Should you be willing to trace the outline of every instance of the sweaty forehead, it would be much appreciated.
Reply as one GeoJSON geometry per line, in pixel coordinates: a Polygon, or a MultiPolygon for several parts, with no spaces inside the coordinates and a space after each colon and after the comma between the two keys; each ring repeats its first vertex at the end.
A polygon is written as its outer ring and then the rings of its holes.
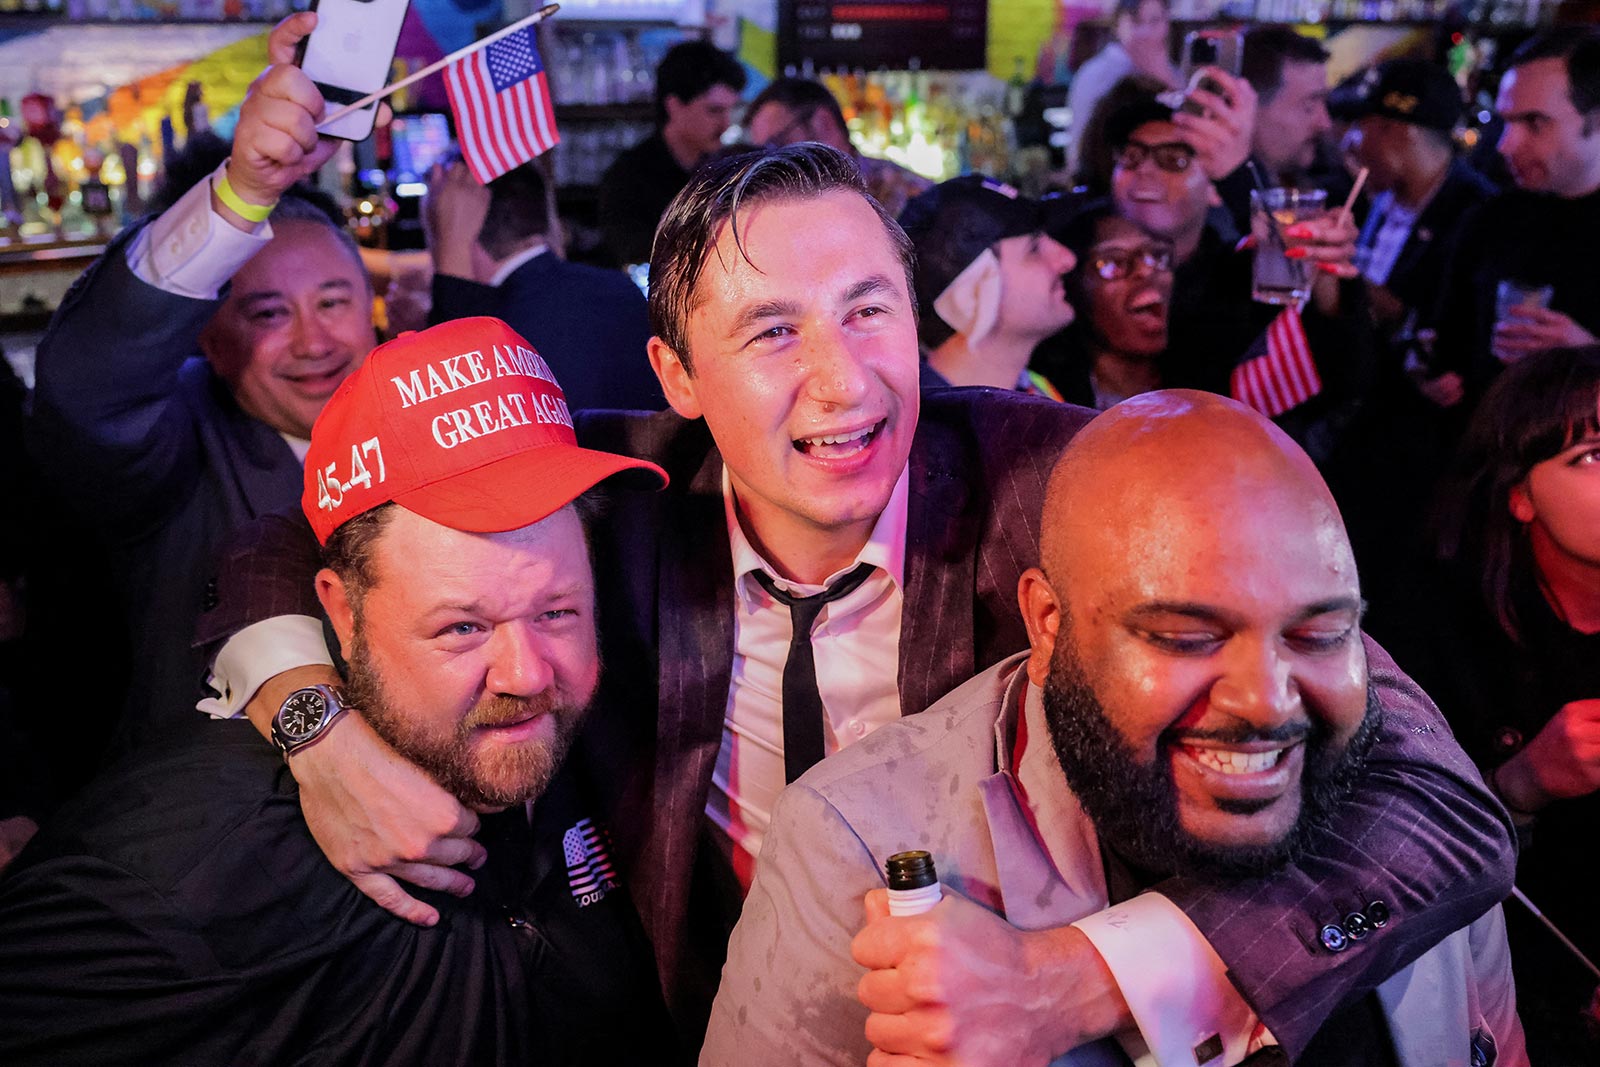
{"type": "Polygon", "coordinates": [[[1046,567],[1109,578],[1112,571],[1158,567],[1170,573],[1221,559],[1262,557],[1265,564],[1295,556],[1303,562],[1321,560],[1342,569],[1350,551],[1336,507],[1310,460],[1274,426],[1230,400],[1167,390],[1120,406],[1095,420],[1068,448],[1052,477],[1046,503],[1043,551],[1046,567]]]}
{"type": "Polygon", "coordinates": [[[1520,116],[1530,113],[1539,113],[1552,116],[1568,112],[1577,113],[1570,99],[1570,87],[1564,64],[1558,59],[1541,59],[1512,68],[1501,82],[1497,100],[1497,110],[1506,115],[1520,116]]]}
{"type": "Polygon", "coordinates": [[[1095,232],[1095,248],[1105,247],[1120,248],[1137,247],[1153,243],[1147,232],[1135,222],[1120,215],[1108,214],[1097,222],[1095,232]]]}

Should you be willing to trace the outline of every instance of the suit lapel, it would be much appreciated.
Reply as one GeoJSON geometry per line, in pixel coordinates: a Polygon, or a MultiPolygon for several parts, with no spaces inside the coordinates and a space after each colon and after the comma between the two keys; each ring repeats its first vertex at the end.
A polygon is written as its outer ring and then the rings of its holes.
{"type": "Polygon", "coordinates": [[[209,446],[230,455],[231,463],[217,465],[218,470],[227,470],[247,515],[254,517],[299,509],[304,468],[284,438],[276,430],[247,414],[240,408],[219,378],[205,366],[205,383],[213,419],[208,423],[202,423],[201,432],[212,437],[209,446]]]}
{"type": "Polygon", "coordinates": [[[969,505],[973,480],[970,453],[950,426],[923,417],[911,449],[904,585],[898,680],[903,715],[920,712],[976,673],[974,632],[977,522],[969,505]]]}
{"type": "Polygon", "coordinates": [[[719,454],[712,449],[685,494],[676,495],[664,512],[660,533],[657,608],[659,642],[657,727],[652,820],[654,830],[642,856],[642,868],[651,872],[659,890],[639,904],[656,949],[663,974],[675,974],[682,954],[692,869],[711,777],[720,745],[734,653],[732,566],[721,493],[722,465],[719,454]]]}

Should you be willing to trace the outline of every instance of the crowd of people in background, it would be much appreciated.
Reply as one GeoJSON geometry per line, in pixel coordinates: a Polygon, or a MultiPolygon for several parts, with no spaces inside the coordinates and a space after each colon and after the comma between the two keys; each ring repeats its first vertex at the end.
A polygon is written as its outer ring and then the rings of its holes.
{"type": "MultiPolygon", "coordinates": [[[[1436,56],[1386,57],[1333,86],[1323,45],[1284,26],[1246,28],[1237,72],[1208,68],[1183,85],[1163,0],[1118,0],[1111,42],[1079,69],[1069,92],[1075,132],[1060,189],[1029,198],[994,174],[932,181],[855,149],[841,105],[821,82],[784,76],[743,102],[745,68],[704,41],[675,46],[657,71],[656,132],[609,168],[599,194],[603,239],[617,264],[649,264],[647,296],[624,271],[567,262],[544,171],[528,163],[482,188],[461,163],[434,168],[424,213],[433,273],[427,294],[392,294],[389,322],[424,328],[380,347],[372,282],[334,204],[304,180],[333,150],[314,130],[321,100],[290,60],[310,15],[280,24],[231,142],[196,136],[143,221],[120,235],[69,292],[38,347],[33,391],[0,379],[0,488],[28,519],[0,525],[0,873],[0,1008],[26,1009],[27,1028],[0,1022],[3,1059],[192,1062],[327,1047],[332,1062],[680,1062],[859,1062],[870,1049],[926,1056],[988,1031],[1042,1063],[1073,1048],[1234,1063],[1275,1043],[1301,1064],[1422,1063],[1429,1019],[1401,995],[1407,976],[1472,1012],[1458,1063],[1600,1063],[1599,928],[1581,870],[1600,806],[1600,138],[1600,31],[1541,33],[1508,55],[1495,90],[1496,154],[1465,152],[1463,90],[1436,56]],[[1305,716],[1308,829],[1224,788],[1227,831],[1156,818],[1164,796],[1107,736],[1136,734],[1152,690],[1281,616],[1282,665],[1243,683],[1220,667],[1208,700],[1270,736],[1305,716]],[[921,836],[953,859],[954,885],[982,908],[944,911],[952,958],[1047,959],[1077,977],[1050,988],[1079,1013],[1070,1034],[1015,1005],[982,1015],[976,967],[938,996],[892,984],[920,943],[870,898],[883,856],[921,836]],[[477,634],[491,687],[556,720],[543,689],[595,710],[546,754],[553,765],[493,802],[405,712],[405,685],[448,704],[447,665],[477,634]],[[1187,964],[1199,994],[1154,1014],[1101,909],[1154,895],[1166,910],[1135,917],[1148,952],[1187,964]],[[1148,580],[1135,631],[1164,646],[1141,684],[1107,613],[1148,580]],[[1255,258],[1269,250],[1308,270],[1303,298],[1287,306],[1255,299],[1255,258]],[[1264,231],[1252,203],[1272,187],[1322,192],[1325,210],[1264,231]],[[464,921],[456,900],[485,886],[544,951],[464,921]],[[299,752],[282,710],[308,689],[332,700],[299,752]],[[401,655],[408,609],[460,644],[401,655]],[[55,1011],[54,987],[106,997],[94,1025],[55,1011]],[[457,582],[472,608],[420,614],[425,584],[457,582]],[[515,1029],[560,1032],[567,1011],[595,1026],[554,1053],[515,1029]],[[671,479],[658,493],[589,490],[625,469],[671,479]],[[484,390],[500,375],[537,382],[533,411],[484,390]],[[1514,831],[1516,884],[1571,942],[1508,903],[1514,831]],[[551,882],[542,890],[496,868],[512,847],[551,882]],[[307,914],[300,932],[270,885],[283,877],[307,914]],[[551,627],[513,644],[497,611],[551,627]],[[969,841],[976,819],[1027,860],[969,841]],[[183,932],[146,892],[202,915],[183,932]],[[997,808],[989,772],[1019,789],[1019,809],[997,808]],[[238,727],[199,763],[181,755],[228,725],[238,727]],[[642,1035],[659,1049],[631,1061],[615,1040],[642,1035]],[[474,1020],[447,1024],[451,982],[474,1020]],[[475,548],[452,539],[541,531],[475,548]],[[537,572],[539,598],[505,601],[537,572]]],[[[1199,749],[1221,727],[1181,720],[1199,749]]]]}

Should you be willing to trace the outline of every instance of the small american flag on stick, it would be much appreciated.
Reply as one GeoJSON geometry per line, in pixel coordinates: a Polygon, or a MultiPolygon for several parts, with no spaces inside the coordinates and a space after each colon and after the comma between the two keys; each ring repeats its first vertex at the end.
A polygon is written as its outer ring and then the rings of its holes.
{"type": "Polygon", "coordinates": [[[483,185],[553,147],[559,139],[544,70],[531,25],[498,39],[450,64],[445,72],[447,94],[455,119],[462,154],[475,178],[483,185]]]}
{"type": "Polygon", "coordinates": [[[1269,417],[1276,417],[1304,403],[1321,392],[1323,387],[1298,310],[1289,306],[1273,320],[1266,333],[1265,351],[1246,360],[1234,368],[1230,382],[1230,392],[1233,397],[1269,417]]]}

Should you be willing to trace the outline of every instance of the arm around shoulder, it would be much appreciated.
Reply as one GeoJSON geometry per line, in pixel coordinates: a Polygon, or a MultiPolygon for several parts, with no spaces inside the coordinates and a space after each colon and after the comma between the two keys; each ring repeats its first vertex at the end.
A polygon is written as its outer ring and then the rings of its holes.
{"type": "Polygon", "coordinates": [[[1515,865],[1514,827],[1430,701],[1374,642],[1367,642],[1371,684],[1383,709],[1383,725],[1356,790],[1303,856],[1286,869],[1267,876],[1228,883],[1203,883],[1187,878],[1172,878],[1158,888],[1187,914],[1225,962],[1237,987],[1292,1058],[1300,1053],[1335,1004],[1373,988],[1450,933],[1468,924],[1509,894],[1515,865]],[[1348,937],[1352,915],[1360,912],[1373,929],[1359,937],[1348,937]]]}

